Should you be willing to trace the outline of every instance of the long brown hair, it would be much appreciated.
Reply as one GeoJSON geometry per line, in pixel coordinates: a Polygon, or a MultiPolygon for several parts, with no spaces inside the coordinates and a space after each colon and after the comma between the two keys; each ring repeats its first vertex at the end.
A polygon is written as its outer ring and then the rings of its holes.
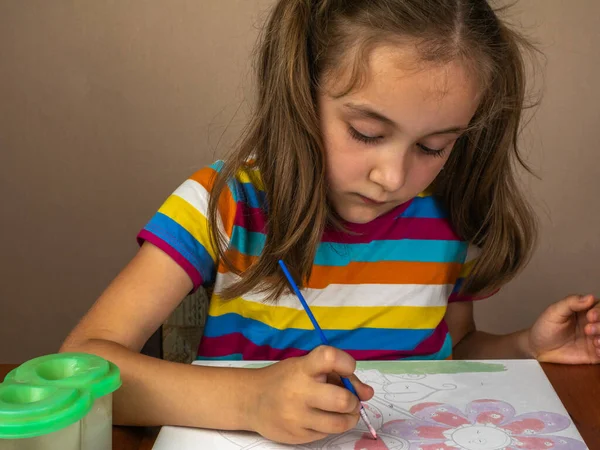
{"type": "Polygon", "coordinates": [[[258,95],[254,112],[238,146],[226,161],[215,182],[209,204],[209,220],[213,242],[220,260],[229,270],[242,277],[219,294],[226,298],[233,298],[251,290],[262,292],[273,301],[286,289],[286,282],[278,270],[277,259],[284,258],[299,283],[304,285],[310,276],[316,251],[327,223],[336,223],[335,214],[328,204],[325,171],[325,157],[316,104],[316,96],[323,79],[349,69],[352,76],[348,90],[358,86],[366,76],[366,57],[370,49],[381,43],[412,42],[425,62],[442,63],[458,59],[469,65],[481,85],[481,101],[470,128],[457,142],[445,167],[434,183],[435,193],[447,208],[452,225],[462,238],[481,248],[481,254],[463,288],[465,294],[493,290],[512,278],[526,263],[533,249],[536,233],[534,217],[518,186],[515,174],[518,165],[528,169],[519,152],[517,142],[526,95],[523,50],[533,48],[527,41],[501,21],[486,0],[279,0],[274,7],[259,42],[257,63],[258,95]],[[228,257],[226,242],[217,225],[219,199],[227,185],[251,158],[258,167],[265,187],[268,218],[264,248],[258,260],[242,273],[228,257]]]}

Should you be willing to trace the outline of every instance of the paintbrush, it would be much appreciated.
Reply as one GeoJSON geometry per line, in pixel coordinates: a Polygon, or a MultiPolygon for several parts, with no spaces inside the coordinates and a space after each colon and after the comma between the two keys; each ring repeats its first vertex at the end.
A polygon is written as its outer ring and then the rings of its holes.
{"type": "MultiPolygon", "coordinates": [[[[311,311],[299,289],[288,270],[285,264],[282,260],[279,260],[279,264],[292,289],[300,301],[304,309],[312,323],[321,340],[322,344],[326,345],[330,345],[327,339],[311,311]]],[[[361,402],[360,414],[374,440],[378,438],[375,430],[371,424],[364,407],[361,402]]],[[[357,393],[350,381],[345,377],[340,377],[343,384],[351,393],[358,397],[357,393]]]]}

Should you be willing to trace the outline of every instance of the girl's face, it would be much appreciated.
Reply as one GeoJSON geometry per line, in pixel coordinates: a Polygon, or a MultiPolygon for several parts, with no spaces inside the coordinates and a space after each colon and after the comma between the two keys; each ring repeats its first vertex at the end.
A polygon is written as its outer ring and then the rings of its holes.
{"type": "Polygon", "coordinates": [[[362,88],[337,98],[331,95],[343,87],[344,77],[331,77],[325,84],[325,89],[319,93],[318,106],[326,153],[329,200],[341,218],[352,223],[367,223],[423,192],[432,182],[443,167],[455,142],[470,122],[478,106],[478,85],[461,63],[453,62],[443,65],[430,64],[416,69],[414,53],[398,47],[381,46],[371,51],[366,82],[362,88]]]}

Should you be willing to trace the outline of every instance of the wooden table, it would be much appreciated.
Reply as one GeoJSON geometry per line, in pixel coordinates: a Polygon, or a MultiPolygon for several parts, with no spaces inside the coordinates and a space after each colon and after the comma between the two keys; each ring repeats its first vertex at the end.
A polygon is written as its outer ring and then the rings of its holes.
{"type": "MultiPolygon", "coordinates": [[[[600,365],[592,366],[572,366],[548,364],[542,364],[542,367],[590,450],[600,450],[600,365]]],[[[158,428],[142,428],[113,426],[113,450],[151,450],[159,430],[158,428]]],[[[5,375],[16,366],[5,364],[0,364],[0,380],[4,379],[5,375]]]]}

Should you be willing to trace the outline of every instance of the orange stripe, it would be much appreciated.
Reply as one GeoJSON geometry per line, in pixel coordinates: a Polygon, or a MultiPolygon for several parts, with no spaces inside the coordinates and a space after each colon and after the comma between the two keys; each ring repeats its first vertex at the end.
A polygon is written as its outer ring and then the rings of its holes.
{"type": "MultiPolygon", "coordinates": [[[[258,260],[258,257],[254,256],[250,256],[233,249],[228,249],[226,252],[226,256],[228,257],[235,268],[241,272],[245,272],[248,268],[258,260]]],[[[220,273],[224,273],[228,272],[227,268],[223,264],[219,264],[218,270],[220,273]]]]}
{"type": "MultiPolygon", "coordinates": [[[[434,263],[412,262],[353,262],[346,266],[314,266],[307,288],[323,289],[330,284],[352,284],[369,283],[392,284],[454,284],[462,265],[458,263],[434,263]]],[[[227,254],[236,268],[243,272],[259,259],[254,256],[249,256],[241,253],[236,250],[228,250],[227,254]]],[[[219,265],[219,272],[223,273],[227,272],[226,268],[219,265]]]]}
{"type": "Polygon", "coordinates": [[[458,263],[390,262],[353,262],[346,266],[314,266],[308,285],[309,288],[323,289],[330,284],[352,284],[369,283],[392,284],[451,284],[455,282],[462,265],[458,263]]]}
{"type": "MultiPolygon", "coordinates": [[[[231,237],[234,224],[237,207],[229,188],[223,190],[218,203],[218,207],[223,223],[225,231],[228,237],[231,237]]],[[[190,178],[200,184],[211,194],[218,173],[213,169],[209,167],[206,167],[193,174],[190,178]]]]}

